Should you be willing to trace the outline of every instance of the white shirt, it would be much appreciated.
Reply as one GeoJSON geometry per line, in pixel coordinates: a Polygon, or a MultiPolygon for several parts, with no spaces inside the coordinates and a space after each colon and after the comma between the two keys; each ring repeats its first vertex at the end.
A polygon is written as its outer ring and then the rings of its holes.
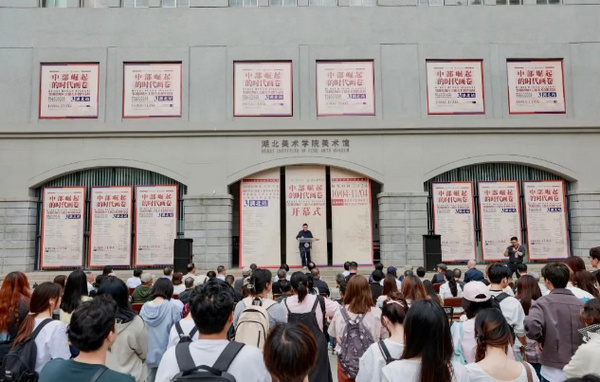
{"type": "MultiPolygon", "coordinates": [[[[169,340],[167,348],[168,349],[175,346],[180,342],[180,338],[175,325],[173,325],[170,331],[169,340]]],[[[179,321],[180,327],[181,325],[182,330],[185,334],[189,334],[195,326],[194,320],[186,318],[179,321]]],[[[199,339],[199,335],[198,331],[191,337],[193,342],[199,339]]],[[[189,314],[188,317],[192,317],[189,314]]]]}
{"type": "MultiPolygon", "coordinates": [[[[396,280],[396,284],[398,291],[401,291],[401,283],[397,278],[396,280]]],[[[382,287],[384,284],[384,279],[379,282],[382,287]]]]}
{"type": "Polygon", "coordinates": [[[141,279],[138,277],[130,277],[126,282],[127,287],[130,288],[135,288],[140,285],[141,285],[141,279]]]}
{"type": "MultiPolygon", "coordinates": [[[[370,346],[360,359],[359,364],[359,371],[355,382],[380,382],[382,379],[381,369],[387,365],[379,347],[379,341],[370,346]]],[[[399,343],[388,338],[384,340],[384,343],[389,352],[391,357],[395,359],[399,359],[404,349],[404,343],[399,343]]]]}
{"type": "Polygon", "coordinates": [[[458,298],[462,297],[462,290],[461,286],[460,286],[457,281],[456,287],[457,285],[457,294],[456,296],[452,295],[450,287],[448,281],[440,286],[439,296],[443,299],[452,298],[458,298]]]}
{"type": "MultiPolygon", "coordinates": [[[[421,361],[417,360],[401,360],[390,363],[382,369],[383,377],[382,381],[389,382],[419,382],[421,370],[421,361]]],[[[452,362],[453,369],[454,373],[452,379],[453,382],[469,382],[469,378],[466,370],[464,366],[457,362],[452,362]]]]}
{"type": "MultiPolygon", "coordinates": [[[[235,377],[237,382],[270,382],[271,378],[265,366],[262,353],[258,348],[250,346],[244,346],[235,358],[228,369],[228,373],[235,377]]],[[[210,340],[200,339],[191,343],[189,350],[196,365],[205,365],[212,366],[216,361],[218,357],[225,348],[229,341],[225,340],[210,340]]],[[[165,353],[161,361],[156,375],[155,382],[170,382],[174,376],[180,372],[175,353],[175,347],[171,347],[165,353]]]]}
{"type": "MultiPolygon", "coordinates": [[[[474,363],[466,365],[466,369],[468,373],[469,378],[471,382],[527,382],[527,372],[524,365],[521,363],[521,373],[518,378],[508,381],[501,381],[496,379],[487,374],[477,363],[474,363]]],[[[534,369],[531,365],[528,365],[531,371],[533,379],[531,380],[534,382],[540,382],[534,369]]]]}
{"type": "MultiPolygon", "coordinates": [[[[523,308],[520,302],[515,298],[509,296],[502,300],[500,304],[500,308],[508,323],[514,330],[516,336],[521,337],[525,336],[525,329],[524,325],[525,315],[523,308]]],[[[491,295],[495,297],[502,293],[497,291],[491,291],[491,295]]],[[[519,346],[520,348],[520,342],[516,341],[519,346]]]]}
{"type": "Polygon", "coordinates": [[[87,282],[87,284],[88,294],[89,294],[94,290],[94,286],[89,282],[87,282]]]}
{"type": "Polygon", "coordinates": [[[226,280],[226,276],[224,275],[218,274],[216,277],[216,278],[221,280],[224,281],[226,280]]]}
{"type": "MultiPolygon", "coordinates": [[[[68,342],[67,327],[64,323],[58,320],[54,320],[51,322],[46,324],[35,339],[35,343],[37,348],[37,356],[36,360],[35,371],[39,373],[42,369],[44,365],[52,359],[59,358],[69,360],[71,356],[68,342]]],[[[43,318],[35,318],[34,330],[45,319],[43,318]]]]}
{"type": "Polygon", "coordinates": [[[563,371],[560,369],[542,365],[540,374],[541,374],[543,378],[550,382],[562,382],[566,379],[563,371]]]}
{"type": "Polygon", "coordinates": [[[183,284],[175,285],[174,286],[174,291],[173,293],[178,295],[179,294],[185,290],[185,284],[181,283],[183,284]]]}
{"type": "Polygon", "coordinates": [[[346,277],[350,274],[350,271],[348,270],[344,270],[342,273],[343,276],[346,277]]]}

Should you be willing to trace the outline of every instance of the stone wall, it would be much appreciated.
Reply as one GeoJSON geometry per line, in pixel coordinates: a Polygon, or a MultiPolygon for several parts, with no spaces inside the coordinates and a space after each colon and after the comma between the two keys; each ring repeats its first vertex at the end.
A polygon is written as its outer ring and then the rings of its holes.
{"type": "Polygon", "coordinates": [[[571,240],[573,255],[582,257],[587,260],[590,247],[600,246],[600,192],[588,192],[586,193],[574,193],[569,195],[571,227],[571,240]]]}
{"type": "Polygon", "coordinates": [[[11,271],[18,270],[27,272],[34,270],[35,252],[36,229],[37,215],[37,202],[35,198],[21,198],[17,199],[9,198],[0,199],[0,254],[0,274],[4,274],[11,271]]]}

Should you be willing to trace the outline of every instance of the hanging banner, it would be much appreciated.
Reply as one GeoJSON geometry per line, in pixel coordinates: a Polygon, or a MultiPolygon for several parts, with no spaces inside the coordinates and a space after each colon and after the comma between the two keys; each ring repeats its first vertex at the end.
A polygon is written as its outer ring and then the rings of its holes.
{"type": "Polygon", "coordinates": [[[43,208],[42,215],[40,269],[67,267],[79,267],[83,266],[84,238],[85,187],[49,187],[43,189],[43,208]]]}
{"type": "Polygon", "coordinates": [[[508,60],[507,64],[509,107],[509,114],[559,113],[566,113],[566,108],[564,84],[563,64],[563,60],[530,60],[526,61],[518,60],[508,60]]]}
{"type": "Polygon", "coordinates": [[[564,258],[568,257],[570,251],[567,225],[566,204],[564,181],[523,181],[525,203],[528,241],[528,256],[530,260],[543,260],[564,258]]]}
{"type": "Polygon", "coordinates": [[[136,221],[135,264],[141,266],[172,265],[174,253],[173,249],[177,231],[178,218],[177,214],[178,202],[178,189],[176,185],[159,185],[155,186],[136,186],[136,221]]]}
{"type": "Polygon", "coordinates": [[[506,248],[510,243],[510,238],[516,236],[522,243],[521,226],[521,216],[519,186],[518,182],[514,181],[500,181],[494,182],[480,181],[478,185],[480,223],[481,231],[482,259],[485,261],[506,260],[503,255],[506,248]]]}
{"type": "Polygon", "coordinates": [[[55,64],[41,63],[40,86],[39,119],[66,118],[98,118],[99,63],[71,63],[55,64]]]}
{"type": "Polygon", "coordinates": [[[275,116],[286,116],[291,117],[293,113],[292,92],[292,61],[274,61],[272,62],[234,62],[234,117],[275,116]]]}
{"type": "Polygon", "coordinates": [[[132,223],[132,186],[113,186],[111,187],[92,187],[91,191],[90,212],[90,237],[88,266],[93,267],[102,267],[106,265],[119,266],[130,266],[132,223]]]}
{"type": "Polygon", "coordinates": [[[331,172],[332,237],[333,251],[333,264],[340,266],[349,259],[357,262],[361,265],[372,265],[373,261],[372,214],[370,179],[359,175],[355,173],[332,167],[331,172]]]}
{"type": "Polygon", "coordinates": [[[240,194],[240,268],[253,263],[261,267],[278,267],[281,262],[280,187],[280,168],[276,168],[256,174],[241,180],[240,194]]]}
{"type": "Polygon", "coordinates": [[[317,61],[316,66],[317,94],[317,116],[341,116],[350,115],[375,116],[374,69],[374,61],[368,61],[317,61]]]}
{"type": "Polygon", "coordinates": [[[429,60],[426,62],[427,72],[427,107],[429,115],[444,114],[485,114],[484,93],[482,60],[468,61],[459,60],[457,61],[447,61],[429,60]]]}
{"type": "Polygon", "coordinates": [[[177,117],[181,117],[182,81],[182,63],[125,63],[123,77],[123,118],[177,117]]]}
{"type": "Polygon", "coordinates": [[[465,261],[476,258],[476,249],[474,219],[474,210],[473,187],[472,182],[453,182],[451,183],[432,183],[432,190],[433,198],[434,232],[436,234],[441,235],[442,253],[442,258],[443,262],[465,261]]]}
{"type": "Polygon", "coordinates": [[[286,250],[287,264],[291,266],[301,266],[301,261],[298,242],[296,237],[306,223],[314,238],[320,240],[312,242],[311,258],[314,264],[327,266],[327,236],[326,213],[326,174],[324,166],[294,166],[285,168],[286,180],[286,250]]]}

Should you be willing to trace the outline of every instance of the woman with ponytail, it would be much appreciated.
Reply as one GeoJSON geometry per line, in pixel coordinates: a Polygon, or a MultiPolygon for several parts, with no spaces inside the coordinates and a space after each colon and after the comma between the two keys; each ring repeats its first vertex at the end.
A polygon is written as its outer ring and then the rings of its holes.
{"type": "Polygon", "coordinates": [[[313,370],[309,373],[308,382],[318,381],[333,381],[332,377],[327,350],[327,341],[323,329],[326,322],[326,317],[332,318],[340,305],[331,300],[326,299],[319,295],[311,294],[308,276],[301,272],[295,272],[290,279],[292,295],[282,302],[287,321],[293,323],[302,323],[311,331],[316,340],[318,349],[317,363],[313,370]]]}
{"type": "Polygon", "coordinates": [[[462,289],[455,279],[454,274],[452,270],[447,270],[444,275],[447,282],[440,286],[439,296],[443,299],[452,298],[462,298],[462,289]]]}
{"type": "Polygon", "coordinates": [[[265,307],[269,316],[269,324],[271,328],[277,323],[285,323],[286,321],[283,309],[281,305],[268,297],[272,287],[272,274],[270,270],[257,268],[251,275],[247,289],[249,291],[250,295],[237,303],[235,307],[233,325],[236,326],[239,316],[246,307],[250,305],[259,305],[265,307]]]}
{"type": "Polygon", "coordinates": [[[60,304],[62,290],[59,284],[48,282],[43,282],[34,289],[30,302],[29,312],[21,325],[13,346],[16,346],[26,340],[34,331],[39,325],[44,325],[35,340],[37,351],[37,355],[35,367],[35,371],[39,373],[45,364],[52,359],[59,358],[67,360],[72,356],[69,348],[66,325],[62,322],[57,320],[52,320],[52,313],[60,304]]]}
{"type": "Polygon", "coordinates": [[[475,322],[475,334],[477,343],[475,361],[477,362],[466,366],[467,371],[471,382],[486,382],[492,380],[497,380],[509,382],[540,382],[533,367],[526,362],[519,363],[508,356],[507,352],[513,345],[513,335],[510,327],[500,309],[486,309],[478,313],[475,322]]]}

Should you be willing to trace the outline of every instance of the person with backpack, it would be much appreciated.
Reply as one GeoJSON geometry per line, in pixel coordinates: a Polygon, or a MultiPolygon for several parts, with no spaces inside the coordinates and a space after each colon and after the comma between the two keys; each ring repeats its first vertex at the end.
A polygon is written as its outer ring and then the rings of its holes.
{"type": "Polygon", "coordinates": [[[399,292],[389,293],[386,299],[382,303],[382,325],[389,331],[389,337],[372,344],[360,359],[359,366],[359,370],[356,378],[356,382],[380,382],[382,378],[381,370],[388,364],[400,358],[404,348],[404,329],[403,325],[405,317],[408,311],[408,305],[399,292]]]}
{"type": "Polygon", "coordinates": [[[165,278],[160,278],[153,284],[151,296],[152,300],[145,303],[142,307],[140,314],[146,324],[148,333],[148,349],[146,362],[148,370],[146,382],[153,382],[162,356],[167,349],[169,337],[169,332],[172,326],[181,319],[182,311],[173,304],[169,302],[173,293],[173,285],[171,281],[165,278]]]}
{"type": "Polygon", "coordinates": [[[118,335],[116,339],[109,348],[106,357],[106,366],[113,370],[126,374],[132,375],[138,382],[145,382],[146,372],[145,362],[147,353],[148,337],[146,326],[143,320],[131,307],[129,300],[129,295],[127,286],[122,280],[116,277],[107,277],[101,285],[97,293],[98,296],[108,295],[117,303],[116,318],[116,328],[118,335]]]}
{"type": "MultiPolygon", "coordinates": [[[[30,302],[29,312],[23,322],[14,341],[13,347],[3,359],[3,368],[0,374],[0,379],[11,375],[17,377],[23,373],[39,373],[47,362],[56,358],[69,359],[71,355],[68,342],[66,325],[62,321],[52,319],[52,313],[60,304],[61,287],[57,284],[50,282],[45,282],[40,284],[34,289],[30,302]]],[[[18,382],[20,379],[14,378],[18,382]]]]}
{"type": "Polygon", "coordinates": [[[349,279],[344,296],[343,304],[334,315],[328,333],[337,340],[335,350],[338,355],[338,368],[337,373],[339,382],[354,381],[358,373],[359,361],[362,356],[372,344],[385,337],[387,333],[386,329],[381,325],[381,310],[374,305],[368,281],[364,276],[357,275],[349,279]]]}
{"type": "MultiPolygon", "coordinates": [[[[285,324],[277,324],[269,334],[266,342],[264,356],[266,367],[275,382],[299,382],[310,381],[309,372],[313,372],[318,356],[318,348],[317,341],[311,330],[301,323],[289,323],[285,324]]],[[[323,381],[325,376],[323,375],[318,381],[323,381]]]]}
{"type": "Polygon", "coordinates": [[[451,361],[452,355],[452,342],[450,332],[450,325],[445,312],[441,306],[432,300],[419,300],[414,302],[408,312],[404,321],[404,334],[405,339],[403,352],[399,360],[391,363],[382,369],[383,382],[468,382],[469,378],[464,366],[458,362],[451,361]]]}
{"type": "MultiPolygon", "coordinates": [[[[118,337],[115,322],[117,309],[117,305],[109,295],[103,295],[82,304],[73,312],[68,331],[69,340],[80,350],[79,356],[71,360],[55,359],[47,363],[41,371],[39,382],[135,382],[135,377],[112,370],[105,366],[108,350],[118,337]]],[[[107,283],[108,277],[102,283],[101,288],[107,283]]]]}
{"type": "Polygon", "coordinates": [[[291,278],[292,295],[283,301],[284,311],[287,317],[287,322],[300,323],[306,326],[315,337],[318,348],[318,353],[317,362],[315,368],[310,372],[308,382],[319,381],[333,381],[332,377],[327,349],[328,342],[324,334],[323,329],[327,322],[327,317],[332,318],[340,305],[319,295],[309,294],[308,276],[301,272],[295,272],[291,278]]]}
{"type": "Polygon", "coordinates": [[[235,341],[243,343],[247,345],[255,346],[262,350],[270,328],[277,323],[283,323],[287,322],[283,308],[280,304],[267,297],[271,289],[272,275],[268,269],[256,269],[252,274],[249,283],[248,288],[250,292],[250,296],[243,299],[235,306],[234,319],[233,321],[235,329],[235,341]]]}
{"type": "MultiPolygon", "coordinates": [[[[181,342],[192,342],[198,340],[198,331],[194,321],[191,313],[189,313],[189,308],[190,306],[189,303],[185,306],[188,308],[188,314],[182,319],[174,324],[171,328],[169,338],[168,349],[175,346],[181,342]]],[[[198,287],[192,289],[190,294],[189,301],[191,302],[195,295],[198,287]]],[[[234,295],[235,297],[235,290],[234,295]]]]}
{"type": "Polygon", "coordinates": [[[507,354],[508,347],[512,347],[514,339],[511,329],[501,311],[497,309],[492,308],[481,311],[477,316],[475,322],[475,330],[477,343],[475,363],[468,364],[466,368],[471,382],[505,381],[508,382],[540,382],[534,368],[528,362],[518,362],[510,358],[507,354]]]}
{"type": "Polygon", "coordinates": [[[31,296],[31,292],[27,277],[23,272],[9,272],[4,279],[0,291],[0,364],[12,346],[21,324],[29,311],[29,303],[31,296]]]}
{"type": "Polygon", "coordinates": [[[251,382],[270,382],[271,378],[265,366],[262,354],[256,347],[227,341],[227,333],[233,321],[234,294],[232,288],[223,281],[216,279],[208,282],[196,288],[193,297],[190,302],[191,313],[199,333],[199,340],[192,342],[183,342],[165,352],[159,366],[155,382],[198,382],[202,381],[251,382]]]}

